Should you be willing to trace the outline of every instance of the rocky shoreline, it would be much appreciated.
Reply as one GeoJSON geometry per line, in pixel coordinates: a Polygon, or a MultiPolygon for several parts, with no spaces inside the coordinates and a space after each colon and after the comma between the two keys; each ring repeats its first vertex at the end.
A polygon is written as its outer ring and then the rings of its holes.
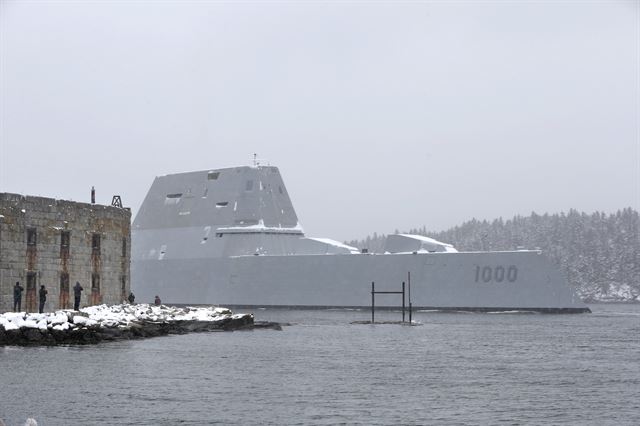
{"type": "Polygon", "coordinates": [[[42,314],[21,312],[17,313],[7,313],[0,315],[0,346],[12,345],[17,346],[43,346],[93,344],[105,341],[126,340],[195,332],[246,330],[261,328],[281,329],[278,323],[255,322],[253,314],[233,314],[229,309],[217,307],[191,307],[179,308],[162,305],[158,306],[145,304],[102,305],[85,308],[79,311],[65,310],[42,314]]]}

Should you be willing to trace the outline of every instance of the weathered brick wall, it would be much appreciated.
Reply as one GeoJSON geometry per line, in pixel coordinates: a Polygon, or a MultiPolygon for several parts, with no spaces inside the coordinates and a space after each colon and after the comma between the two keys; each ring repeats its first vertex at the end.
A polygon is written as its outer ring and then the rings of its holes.
{"type": "Polygon", "coordinates": [[[73,308],[73,287],[77,281],[84,287],[80,307],[101,303],[113,304],[122,302],[130,290],[129,270],[130,258],[130,210],[121,208],[5,193],[0,193],[0,312],[13,310],[13,287],[18,280],[25,289],[22,296],[22,310],[38,311],[38,289],[44,284],[48,292],[45,310],[49,311],[62,308],[73,308]],[[35,295],[26,287],[30,277],[30,283],[35,284],[35,295]],[[67,246],[64,235],[69,237],[67,246]],[[68,291],[65,283],[68,276],[68,291]]]}

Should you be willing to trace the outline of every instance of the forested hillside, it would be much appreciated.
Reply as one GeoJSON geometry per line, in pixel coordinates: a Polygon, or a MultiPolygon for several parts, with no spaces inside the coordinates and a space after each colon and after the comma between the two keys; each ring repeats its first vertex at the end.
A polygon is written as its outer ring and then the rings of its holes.
{"type": "MultiPolygon", "coordinates": [[[[531,249],[539,248],[558,266],[585,301],[640,301],[640,222],[638,212],[629,207],[612,214],[599,213],[587,214],[572,210],[567,213],[539,215],[535,213],[525,217],[517,216],[510,220],[496,219],[491,222],[473,219],[451,229],[440,232],[429,232],[425,228],[404,230],[400,233],[419,234],[452,244],[460,251],[531,249]]],[[[375,234],[363,240],[347,242],[352,246],[368,248],[370,252],[383,252],[385,236],[375,234]]]]}

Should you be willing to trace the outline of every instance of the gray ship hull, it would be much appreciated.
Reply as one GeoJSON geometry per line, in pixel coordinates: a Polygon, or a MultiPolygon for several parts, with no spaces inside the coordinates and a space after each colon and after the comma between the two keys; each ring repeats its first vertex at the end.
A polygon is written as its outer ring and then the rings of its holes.
{"type": "MultiPolygon", "coordinates": [[[[132,225],[132,249],[131,282],[138,301],[152,301],[157,294],[166,303],[197,304],[214,304],[230,306],[349,307],[368,307],[371,303],[371,282],[380,291],[399,291],[404,280],[408,284],[411,276],[411,303],[415,309],[485,310],[532,310],[544,312],[587,312],[588,308],[581,302],[554,266],[538,251],[480,252],[458,252],[450,245],[422,236],[401,234],[388,236],[384,254],[360,254],[357,249],[332,240],[305,236],[279,172],[277,168],[257,165],[168,175],[156,178],[132,225]]],[[[376,306],[397,307],[403,302],[398,295],[378,295],[376,306]]]]}
{"type": "MultiPolygon", "coordinates": [[[[527,310],[542,312],[589,312],[587,308],[564,283],[563,279],[538,251],[520,252],[444,253],[379,255],[246,256],[223,259],[184,259],[138,262],[132,266],[132,281],[136,283],[138,300],[151,301],[158,293],[166,303],[202,303],[228,306],[349,307],[368,307],[371,303],[371,282],[375,282],[377,290],[399,291],[403,281],[408,283],[409,273],[411,278],[411,301],[414,309],[430,309],[484,311],[527,310]]],[[[402,303],[400,295],[377,296],[376,305],[382,307],[399,307],[402,303]]]]}

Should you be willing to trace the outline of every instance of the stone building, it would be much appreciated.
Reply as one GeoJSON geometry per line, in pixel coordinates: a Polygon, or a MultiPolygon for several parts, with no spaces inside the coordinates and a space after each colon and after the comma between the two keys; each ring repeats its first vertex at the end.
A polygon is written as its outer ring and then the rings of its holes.
{"type": "Polygon", "coordinates": [[[38,290],[43,284],[48,291],[45,311],[73,308],[73,287],[78,281],[84,289],[80,307],[102,303],[113,304],[125,301],[130,289],[130,209],[6,193],[0,193],[0,312],[13,310],[13,286],[19,281],[25,290],[22,295],[22,311],[35,312],[38,308],[38,290]]]}

